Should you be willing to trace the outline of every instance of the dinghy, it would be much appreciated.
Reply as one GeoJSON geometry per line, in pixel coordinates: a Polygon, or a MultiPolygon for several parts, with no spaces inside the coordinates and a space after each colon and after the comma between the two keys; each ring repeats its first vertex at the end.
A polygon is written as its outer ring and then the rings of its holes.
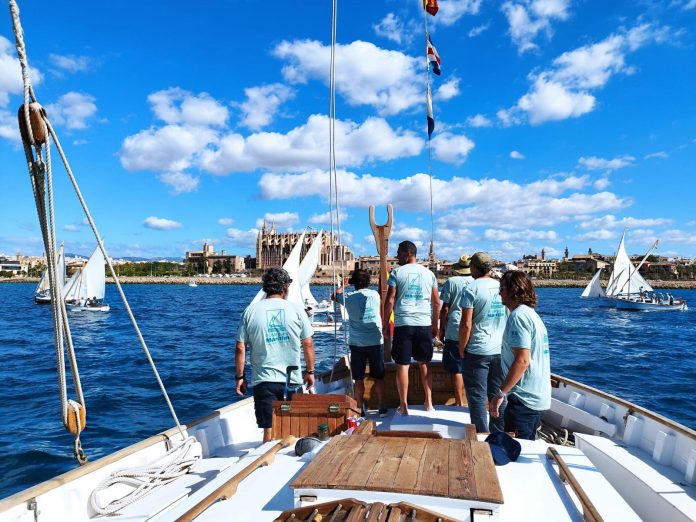
{"type": "Polygon", "coordinates": [[[74,311],[97,312],[106,312],[110,310],[110,306],[103,302],[105,294],[105,273],[104,268],[105,260],[100,248],[97,247],[88,260],[85,266],[75,272],[65,287],[63,297],[68,306],[69,310],[74,311]]]}

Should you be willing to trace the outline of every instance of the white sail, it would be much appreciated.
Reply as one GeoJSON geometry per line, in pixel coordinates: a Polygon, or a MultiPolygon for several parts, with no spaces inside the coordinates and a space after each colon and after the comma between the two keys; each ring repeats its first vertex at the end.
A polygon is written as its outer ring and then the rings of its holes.
{"type": "Polygon", "coordinates": [[[600,284],[600,275],[603,269],[599,269],[585,288],[581,295],[582,298],[591,298],[604,297],[605,293],[600,284]]]}
{"type": "Polygon", "coordinates": [[[301,291],[301,296],[304,304],[315,306],[319,303],[311,292],[310,286],[310,282],[314,274],[319,263],[320,255],[323,242],[323,232],[320,231],[302,261],[299,267],[299,276],[301,291]]]}
{"type": "Polygon", "coordinates": [[[607,296],[617,297],[622,296],[626,297],[630,294],[638,294],[641,289],[650,293],[653,289],[634,267],[626,251],[624,243],[624,235],[623,233],[614,264],[613,270],[606,292],[607,296]]]}
{"type": "Polygon", "coordinates": [[[95,298],[99,300],[103,299],[105,295],[105,260],[101,250],[98,246],[89,259],[82,271],[82,277],[80,293],[80,298],[87,299],[95,298]]]}
{"type": "Polygon", "coordinates": [[[35,293],[38,294],[42,294],[49,290],[50,287],[48,275],[48,271],[46,270],[45,270],[42,275],[39,284],[36,289],[35,293]]]}
{"type": "MultiPolygon", "coordinates": [[[[292,281],[289,290],[287,300],[302,304],[303,302],[299,278],[299,271],[302,247],[304,242],[305,232],[303,232],[292,250],[288,258],[283,265],[283,269],[287,271],[292,281]]],[[[250,303],[253,304],[260,301],[266,297],[266,293],[261,289],[250,303]]]]}
{"type": "MultiPolygon", "coordinates": [[[[57,255],[56,269],[57,267],[56,273],[58,278],[59,286],[62,292],[65,279],[65,267],[64,248],[62,243],[57,255]]],[[[48,291],[50,290],[50,280],[48,274],[48,270],[45,270],[37,287],[35,293],[48,295],[48,291]]]]}
{"type": "Polygon", "coordinates": [[[65,285],[63,289],[63,297],[64,301],[69,302],[75,302],[79,300],[80,287],[81,275],[82,269],[78,267],[71,277],[65,285]]]}

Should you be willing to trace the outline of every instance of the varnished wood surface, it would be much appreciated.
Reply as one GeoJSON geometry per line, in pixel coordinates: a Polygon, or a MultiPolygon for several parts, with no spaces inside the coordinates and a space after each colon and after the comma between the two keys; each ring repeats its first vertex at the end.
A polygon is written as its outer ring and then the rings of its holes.
{"type": "Polygon", "coordinates": [[[356,489],[414,494],[483,501],[503,504],[503,498],[494,464],[487,444],[476,440],[434,439],[391,437],[377,437],[369,435],[354,434],[348,437],[334,437],[324,449],[292,483],[291,488],[344,489],[356,489]]]}

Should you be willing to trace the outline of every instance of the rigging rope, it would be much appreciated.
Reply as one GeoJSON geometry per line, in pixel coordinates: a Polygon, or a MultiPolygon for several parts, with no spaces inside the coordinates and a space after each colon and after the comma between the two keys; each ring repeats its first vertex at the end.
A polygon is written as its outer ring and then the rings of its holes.
{"type": "MultiPolygon", "coordinates": [[[[429,186],[430,209],[431,237],[429,255],[431,263],[435,259],[434,250],[434,221],[433,198],[433,186],[432,163],[432,156],[431,137],[429,132],[428,134],[428,164],[429,186]]],[[[428,48],[429,40],[427,11],[423,9],[424,24],[425,32],[425,43],[426,47],[425,60],[426,82],[426,96],[430,94],[430,69],[428,55],[428,48]]],[[[430,102],[432,103],[432,98],[430,102]]]]}
{"type": "MultiPolygon", "coordinates": [[[[55,226],[50,148],[50,138],[53,139],[72,185],[96,239],[138,338],[181,436],[185,438],[184,431],[179,421],[151,355],[130,307],[106,250],[57,136],[43,109],[38,103],[32,86],[22,27],[19,16],[19,8],[15,0],[8,0],[12,18],[17,50],[22,74],[24,93],[24,103],[23,107],[24,119],[20,118],[20,127],[29,171],[47,256],[49,278],[51,290],[55,345],[61,395],[61,408],[64,425],[68,427],[68,406],[63,343],[63,336],[67,339],[68,353],[79,406],[85,415],[86,410],[63,297],[60,291],[56,269],[55,226]],[[45,161],[41,150],[45,145],[45,161]],[[36,151],[36,159],[32,151],[32,145],[36,151]],[[48,213],[46,207],[45,198],[48,199],[48,213]],[[32,119],[32,110],[36,117],[32,119]],[[39,135],[34,137],[38,129],[39,135]]],[[[79,434],[83,427],[78,409],[71,405],[76,414],[76,453],[79,445],[79,434]]],[[[80,463],[85,462],[76,454],[80,463]]]]}
{"type": "MultiPolygon", "coordinates": [[[[338,285],[342,285],[345,280],[345,254],[341,238],[340,211],[336,159],[336,149],[335,145],[336,137],[335,127],[336,113],[335,88],[335,66],[337,34],[337,24],[338,4],[337,0],[332,0],[332,15],[330,61],[329,120],[329,179],[330,190],[329,194],[330,234],[330,240],[332,272],[333,294],[334,296],[338,285]],[[336,248],[334,244],[334,213],[335,211],[340,267],[340,282],[337,284],[337,278],[335,258],[336,248]]],[[[339,306],[342,319],[342,327],[344,347],[348,345],[347,332],[348,327],[345,314],[345,290],[341,295],[341,302],[339,306]]],[[[338,352],[338,321],[334,319],[334,351],[331,371],[329,382],[333,380],[334,373],[338,352]]],[[[351,388],[353,381],[351,372],[351,388]]]]}

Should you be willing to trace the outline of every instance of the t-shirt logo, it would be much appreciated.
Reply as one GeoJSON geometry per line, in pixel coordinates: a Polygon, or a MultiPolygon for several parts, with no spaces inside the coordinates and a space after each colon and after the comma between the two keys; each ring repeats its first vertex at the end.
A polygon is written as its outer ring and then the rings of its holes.
{"type": "Polygon", "coordinates": [[[500,318],[505,316],[505,308],[503,304],[499,294],[499,290],[495,288],[489,288],[490,302],[490,308],[487,317],[491,319],[500,318]]]}
{"type": "Polygon", "coordinates": [[[422,274],[408,274],[406,294],[405,293],[404,298],[411,299],[422,299],[423,296],[422,291],[422,274]]]}
{"type": "Polygon", "coordinates": [[[367,322],[368,321],[372,321],[376,319],[374,304],[374,298],[370,297],[367,298],[363,316],[363,321],[367,322]]]}
{"type": "Polygon", "coordinates": [[[290,340],[287,331],[285,317],[285,309],[278,309],[276,310],[266,310],[266,324],[267,326],[266,343],[277,343],[290,340]]]}

